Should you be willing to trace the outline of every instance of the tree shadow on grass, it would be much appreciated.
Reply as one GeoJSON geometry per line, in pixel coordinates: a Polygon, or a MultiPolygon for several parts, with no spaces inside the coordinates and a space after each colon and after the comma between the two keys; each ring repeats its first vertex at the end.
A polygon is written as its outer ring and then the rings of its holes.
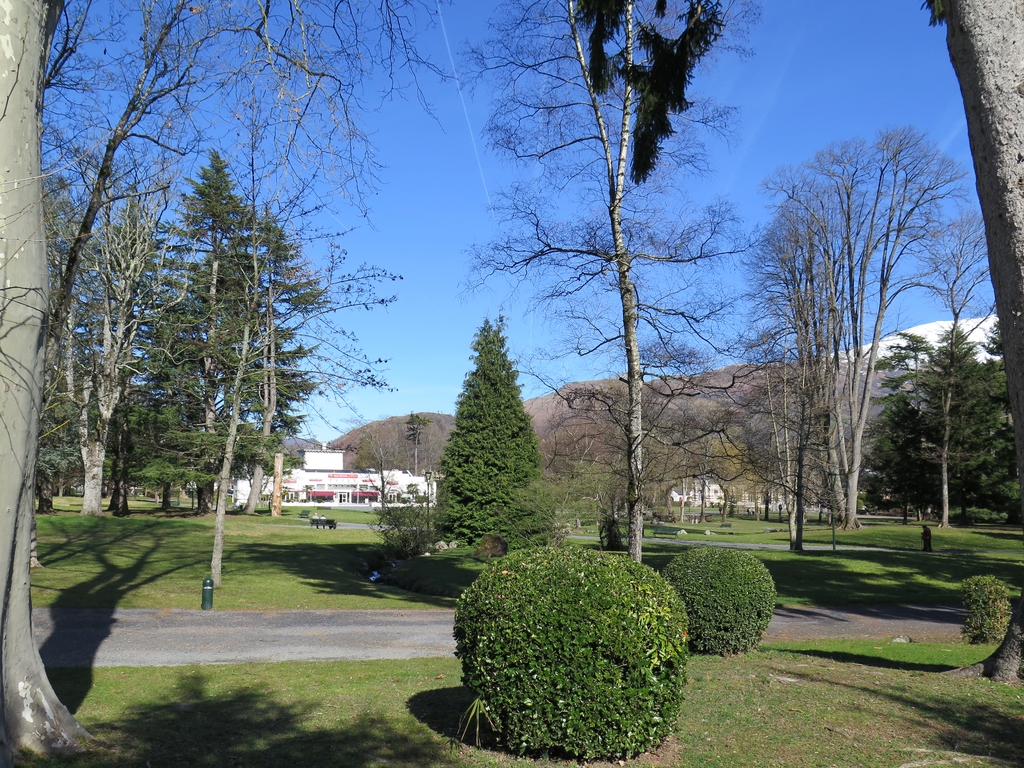
{"type": "MultiPolygon", "coordinates": [[[[291,705],[274,700],[273,692],[258,687],[222,692],[212,690],[203,671],[182,671],[172,693],[126,711],[121,719],[88,723],[96,740],[88,744],[85,752],[73,758],[63,758],[59,764],[84,768],[109,768],[183,766],[257,766],[353,768],[387,765],[409,768],[454,768],[461,764],[445,742],[409,718],[364,711],[349,715],[336,712],[319,702],[291,705]]],[[[67,695],[81,685],[79,670],[60,670],[52,679],[58,694],[67,695]]],[[[18,764],[24,768],[41,768],[52,764],[45,757],[26,754],[18,764]]]]}
{"type": "Polygon", "coordinates": [[[258,543],[241,544],[234,548],[231,557],[232,562],[251,561],[254,566],[269,566],[302,580],[317,592],[322,594],[382,597],[450,608],[452,604],[450,599],[411,593],[401,589],[369,581],[368,568],[378,555],[378,549],[372,545],[352,543],[311,543],[299,545],[292,543],[279,545],[258,543]]]}
{"type": "MultiPolygon", "coordinates": [[[[841,686],[901,707],[905,713],[905,721],[912,729],[932,730],[946,749],[964,755],[982,756],[1004,761],[1008,765],[1024,765],[1024,731],[1020,726],[1019,705],[1006,704],[1000,707],[983,700],[994,691],[984,690],[994,685],[986,682],[979,683],[978,690],[971,690],[975,684],[967,682],[953,696],[946,686],[929,690],[923,686],[915,686],[912,694],[906,694],[893,687],[865,686],[829,680],[829,684],[841,686]]],[[[998,687],[995,695],[1020,689],[1006,687],[998,687]]]]}
{"type": "Polygon", "coordinates": [[[772,650],[826,659],[840,663],[871,667],[923,672],[938,673],[949,671],[958,668],[953,665],[911,662],[888,659],[877,656],[847,652],[831,651],[797,648],[789,648],[784,645],[772,644],[772,650]]]}
{"type": "Polygon", "coordinates": [[[198,567],[202,558],[198,556],[168,558],[166,551],[177,537],[155,521],[128,527],[117,521],[90,536],[85,530],[71,536],[48,550],[43,559],[51,563],[87,558],[90,564],[79,569],[89,576],[60,590],[48,608],[33,612],[35,622],[45,620],[50,631],[38,650],[46,668],[79,667],[78,684],[60,700],[74,714],[91,688],[93,661],[100,647],[110,634],[116,620],[116,608],[128,594],[179,571],[198,567]]]}
{"type": "MultiPolygon", "coordinates": [[[[805,551],[797,554],[783,551],[746,550],[763,562],[776,582],[780,604],[843,605],[883,605],[887,604],[956,605],[960,604],[959,585],[964,578],[980,574],[993,574],[1011,585],[1019,584],[1021,563],[1017,559],[970,553],[945,553],[897,552],[877,550],[857,551],[805,551]]],[[[681,550],[667,547],[648,547],[643,561],[660,571],[681,550]]]]}

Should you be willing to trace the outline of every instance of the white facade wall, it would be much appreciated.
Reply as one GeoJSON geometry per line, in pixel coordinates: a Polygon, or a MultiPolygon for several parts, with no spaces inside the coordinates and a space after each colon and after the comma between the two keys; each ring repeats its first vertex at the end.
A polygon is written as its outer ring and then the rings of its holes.
{"type": "MultiPolygon", "coordinates": [[[[344,451],[309,450],[302,452],[304,463],[303,468],[286,471],[282,486],[283,502],[292,504],[316,502],[346,505],[379,505],[382,489],[385,500],[397,502],[409,500],[416,494],[423,494],[427,486],[426,478],[403,470],[387,470],[383,472],[365,472],[344,470],[344,451]]],[[[236,504],[245,504],[251,489],[249,479],[237,479],[236,484],[236,504]]],[[[273,477],[267,477],[261,494],[269,496],[272,491],[273,477]]]]}

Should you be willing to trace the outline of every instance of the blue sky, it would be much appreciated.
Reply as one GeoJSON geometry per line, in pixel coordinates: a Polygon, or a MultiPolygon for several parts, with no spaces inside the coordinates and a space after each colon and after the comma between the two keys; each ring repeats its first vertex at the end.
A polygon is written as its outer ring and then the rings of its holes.
{"type": "MultiPolygon", "coordinates": [[[[545,347],[552,334],[543,317],[510,298],[502,285],[467,294],[467,247],[493,238],[497,231],[488,207],[488,197],[515,179],[515,170],[489,150],[482,130],[488,115],[489,93],[464,90],[466,113],[456,85],[424,74],[419,83],[433,110],[429,115],[412,94],[390,100],[366,119],[382,170],[378,193],[369,201],[370,219],[363,222],[354,211],[339,209],[335,226],[355,228],[341,240],[351,263],[371,262],[403,275],[396,303],[386,309],[339,317],[369,356],[387,358],[384,375],[395,391],[350,390],[346,406],[322,400],[308,420],[307,436],[328,440],[359,421],[418,411],[452,412],[469,364],[471,338],[485,317],[505,314],[513,354],[520,359],[532,358],[545,347]]],[[[738,110],[731,140],[709,139],[713,175],[686,182],[686,194],[699,203],[723,194],[733,202],[749,229],[766,221],[766,199],[759,191],[759,183],[779,166],[800,163],[832,141],[861,137],[869,139],[882,129],[910,124],[925,133],[943,150],[970,169],[970,156],[961,98],[945,46],[944,29],[931,27],[919,0],[863,0],[854,4],[823,0],[767,0],[748,40],[749,58],[727,52],[696,78],[693,90],[738,110]]],[[[440,7],[457,66],[466,42],[483,39],[493,0],[455,0],[440,7]]],[[[890,326],[903,328],[944,317],[941,310],[921,296],[908,298],[891,316],[890,326]]],[[[451,69],[441,25],[422,32],[423,49],[440,66],[451,69]]],[[[583,360],[565,364],[553,374],[568,381],[609,373],[583,360]]],[[[526,398],[549,391],[535,379],[520,378],[526,398]]]]}

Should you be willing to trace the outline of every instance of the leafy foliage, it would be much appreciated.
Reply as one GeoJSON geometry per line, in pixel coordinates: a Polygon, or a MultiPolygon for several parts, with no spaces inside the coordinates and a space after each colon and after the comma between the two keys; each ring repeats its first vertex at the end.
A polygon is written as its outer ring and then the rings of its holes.
{"type": "Polygon", "coordinates": [[[950,503],[961,509],[961,523],[968,524],[972,507],[1005,514],[1008,522],[1016,521],[1020,506],[1006,379],[998,332],[986,349],[995,359],[979,361],[974,344],[961,328],[955,335],[948,331],[934,347],[921,338],[906,334],[883,364],[892,372],[883,384],[889,393],[881,399],[883,411],[872,430],[872,445],[867,462],[873,473],[868,486],[872,503],[883,508],[895,503],[904,509],[941,508],[940,470],[943,452],[947,453],[950,503]]]}
{"type": "Polygon", "coordinates": [[[1000,580],[993,576],[973,576],[962,581],[960,587],[962,601],[968,612],[968,617],[961,629],[961,633],[965,640],[972,644],[1000,642],[1006,632],[1011,616],[1010,594],[1007,588],[1000,580]]]}
{"type": "Polygon", "coordinates": [[[376,528],[388,555],[397,558],[406,559],[419,556],[431,550],[440,537],[437,506],[426,503],[426,497],[421,497],[416,503],[404,504],[383,503],[379,512],[376,528]]]}
{"type": "Polygon", "coordinates": [[[585,759],[635,755],[662,741],[672,730],[681,706],[686,664],[686,615],[681,601],[668,584],[650,568],[622,556],[570,547],[513,552],[483,573],[459,599],[455,619],[456,654],[463,662],[463,682],[481,697],[506,747],[520,754],[554,750],[585,759]]]}
{"type": "Polygon", "coordinates": [[[441,501],[445,509],[444,526],[462,540],[473,542],[485,533],[498,532],[510,539],[522,538],[518,530],[535,527],[518,518],[510,531],[506,511],[516,508],[514,494],[540,476],[540,457],[537,438],[529,415],[524,410],[516,371],[508,355],[502,319],[496,325],[486,320],[473,341],[475,368],[467,375],[458,401],[454,428],[445,447],[441,462],[441,501]]]}
{"type": "Polygon", "coordinates": [[[675,587],[686,607],[690,628],[691,649],[699,653],[725,655],[745,652],[756,647],[772,618],[776,599],[776,586],[766,567],[750,553],[717,547],[697,546],[672,559],[662,573],[666,580],[675,587]]]}

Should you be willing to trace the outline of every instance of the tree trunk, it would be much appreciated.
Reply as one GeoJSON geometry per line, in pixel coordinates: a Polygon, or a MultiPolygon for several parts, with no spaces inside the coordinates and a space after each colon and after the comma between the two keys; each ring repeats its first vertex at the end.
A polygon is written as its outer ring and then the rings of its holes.
{"type": "Polygon", "coordinates": [[[47,326],[48,280],[43,228],[40,152],[42,75],[51,36],[62,4],[11,0],[0,18],[0,38],[2,42],[4,108],[0,115],[0,155],[3,159],[4,193],[0,203],[0,318],[4,327],[0,366],[0,467],[4,468],[4,482],[0,483],[0,694],[0,767],[12,766],[13,752],[23,747],[46,752],[74,752],[80,740],[89,737],[56,696],[49,684],[32,634],[29,567],[34,507],[35,468],[43,379],[43,359],[47,326]]]}
{"type": "Polygon", "coordinates": [[[200,516],[204,516],[211,513],[213,509],[212,502],[214,494],[214,482],[211,480],[196,488],[196,514],[200,516]]]}
{"type": "Polygon", "coordinates": [[[803,551],[802,537],[803,533],[803,525],[805,486],[806,454],[805,442],[802,438],[797,448],[797,466],[795,503],[791,508],[789,519],[789,547],[791,551],[803,551]]]}
{"type": "Polygon", "coordinates": [[[81,451],[84,475],[82,508],[80,514],[85,515],[100,516],[104,515],[102,499],[103,466],[105,455],[105,446],[100,443],[90,441],[83,445],[81,451]]]}
{"type": "Polygon", "coordinates": [[[243,337],[233,386],[231,412],[221,466],[217,499],[214,548],[211,563],[211,573],[215,588],[220,588],[222,579],[222,564],[224,541],[227,492],[230,481],[241,408],[243,378],[248,362],[250,331],[247,323],[243,330],[243,337]]]}
{"type": "MultiPolygon", "coordinates": [[[[947,41],[951,59],[958,77],[964,102],[979,197],[984,218],[990,266],[1004,348],[1004,357],[1017,451],[1018,474],[1024,500],[1024,194],[1024,174],[1021,170],[1022,138],[1024,134],[1024,63],[1019,44],[1024,38],[1024,10],[1019,3],[1008,3],[1003,0],[945,0],[947,41]]],[[[1017,601],[1008,631],[998,650],[975,670],[998,680],[1017,680],[1022,654],[1022,602],[1017,601]]]]}
{"type": "MultiPolygon", "coordinates": [[[[273,517],[280,517],[282,514],[282,496],[283,474],[283,464],[284,454],[279,452],[275,454],[274,461],[274,467],[273,488],[271,508],[273,517]]],[[[429,485],[428,483],[427,496],[429,506],[429,485]]]]}
{"type": "Polygon", "coordinates": [[[161,510],[166,512],[172,510],[171,501],[171,492],[172,488],[170,482],[165,482],[162,487],[161,494],[161,510]]]}
{"type": "Polygon", "coordinates": [[[47,479],[37,479],[37,495],[38,501],[37,514],[53,514],[53,484],[51,480],[47,479]]]}
{"type": "Polygon", "coordinates": [[[254,469],[251,481],[249,494],[243,514],[250,515],[255,514],[259,501],[262,496],[262,490],[265,479],[265,473],[262,465],[258,464],[254,469]]]}

